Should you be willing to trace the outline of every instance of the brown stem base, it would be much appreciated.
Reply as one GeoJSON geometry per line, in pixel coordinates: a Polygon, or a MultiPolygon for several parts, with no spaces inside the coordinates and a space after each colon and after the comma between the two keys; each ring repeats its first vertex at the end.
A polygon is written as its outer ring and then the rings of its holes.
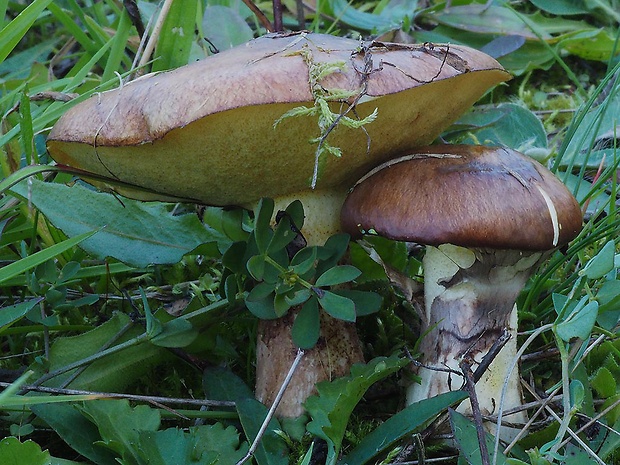
{"type": "MultiPolygon", "coordinates": [[[[279,418],[296,418],[305,412],[303,404],[308,397],[315,393],[315,383],[328,380],[348,374],[353,364],[363,362],[363,356],[359,339],[354,324],[335,319],[322,312],[321,319],[321,335],[316,346],[306,352],[289,385],[276,412],[279,418]]],[[[256,398],[267,406],[271,405],[297,353],[297,348],[291,339],[291,329],[296,313],[292,311],[284,317],[276,320],[261,320],[258,325],[256,380],[256,398]]]]}

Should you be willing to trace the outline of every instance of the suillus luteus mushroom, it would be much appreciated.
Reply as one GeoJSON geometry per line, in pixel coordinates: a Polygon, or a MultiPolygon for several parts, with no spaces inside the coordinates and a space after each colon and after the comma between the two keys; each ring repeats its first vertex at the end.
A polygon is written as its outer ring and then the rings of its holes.
{"type": "MultiPolygon", "coordinates": [[[[410,385],[408,392],[408,404],[461,387],[459,360],[468,353],[478,365],[506,328],[512,337],[495,358],[475,386],[482,413],[489,416],[497,413],[503,384],[517,351],[517,314],[515,301],[527,280],[548,255],[574,238],[581,229],[582,215],[578,204],[570,192],[552,173],[537,162],[511,149],[466,145],[442,145],[427,147],[403,157],[392,160],[374,169],[357,183],[346,200],[342,212],[342,227],[357,238],[365,231],[388,238],[427,245],[423,259],[425,309],[421,317],[423,338],[419,346],[421,367],[418,371],[422,383],[410,385]]],[[[505,408],[519,407],[523,400],[517,371],[508,380],[505,408]]],[[[507,419],[514,422],[524,419],[524,413],[507,419]]]]}
{"type": "MultiPolygon", "coordinates": [[[[180,199],[208,205],[253,207],[260,198],[271,197],[276,201],[276,211],[297,198],[303,203],[306,219],[302,232],[309,245],[322,244],[328,236],[340,231],[339,211],[349,186],[369,169],[405,150],[430,143],[489,88],[511,77],[493,58],[470,48],[456,45],[409,45],[359,41],[306,32],[267,35],[235,48],[172,71],[142,77],[111,91],[101,93],[71,108],[54,126],[48,138],[48,150],[58,163],[69,165],[108,179],[96,185],[142,200],[180,199]],[[327,118],[347,117],[359,122],[372,115],[372,122],[362,128],[340,124],[321,129],[317,123],[317,112],[325,112],[329,107],[327,118]],[[319,143],[328,143],[340,153],[338,157],[326,154],[317,159],[319,143]]],[[[334,319],[334,334],[351,334],[350,342],[335,350],[326,337],[326,345],[307,352],[296,374],[306,392],[286,391],[278,414],[294,417],[303,411],[302,402],[312,392],[314,383],[344,372],[361,357],[353,325],[334,319]],[[343,358],[334,364],[337,351],[343,358]],[[330,365],[345,367],[333,371],[330,365]]],[[[290,346],[290,326],[277,321],[260,321],[259,344],[267,362],[258,361],[257,397],[268,405],[273,401],[280,378],[263,367],[289,367],[295,354],[277,347],[290,346]]]]}

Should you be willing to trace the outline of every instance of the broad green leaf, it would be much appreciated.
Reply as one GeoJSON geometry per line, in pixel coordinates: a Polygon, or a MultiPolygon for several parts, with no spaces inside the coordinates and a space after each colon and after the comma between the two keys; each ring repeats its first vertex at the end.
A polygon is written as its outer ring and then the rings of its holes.
{"type": "Polygon", "coordinates": [[[195,32],[197,9],[198,3],[193,0],[177,0],[171,3],[171,7],[166,18],[158,40],[154,55],[155,60],[153,64],[152,71],[160,71],[177,68],[187,64],[190,55],[192,43],[195,41],[195,32]]]}
{"type": "Polygon", "coordinates": [[[275,291],[276,285],[272,283],[259,283],[253,287],[246,298],[246,301],[255,302],[259,301],[266,298],[270,295],[275,291]]]}
{"type": "MultiPolygon", "coordinates": [[[[452,409],[449,409],[450,424],[456,442],[461,453],[470,465],[483,465],[475,424],[468,418],[452,409]]],[[[492,435],[486,432],[485,438],[490,458],[492,461],[494,448],[494,440],[492,435]]],[[[506,456],[500,451],[497,452],[497,465],[506,465],[506,456]]]]}
{"type": "Polygon", "coordinates": [[[555,330],[561,339],[568,342],[573,338],[577,337],[583,340],[587,340],[590,336],[592,329],[594,326],[598,313],[598,302],[594,301],[584,304],[587,300],[584,298],[568,317],[555,326],[555,330]]]}
{"type": "Polygon", "coordinates": [[[354,301],[356,315],[357,317],[364,316],[377,312],[380,310],[383,299],[381,295],[375,292],[344,289],[339,289],[332,291],[336,294],[354,301]]]}
{"type": "MultiPolygon", "coordinates": [[[[374,14],[358,10],[352,4],[346,0],[332,0],[328,2],[322,2],[323,6],[330,8],[325,12],[340,21],[356,28],[368,31],[381,32],[393,29],[399,29],[401,26],[402,17],[397,14],[393,17],[388,13],[392,12],[388,9],[385,15],[374,14]]],[[[414,7],[411,9],[412,13],[415,9],[414,7]]]]}
{"type": "Polygon", "coordinates": [[[246,385],[240,377],[233,373],[230,369],[216,366],[206,368],[203,374],[203,387],[207,398],[219,401],[236,401],[245,398],[253,398],[255,393],[246,385]]]}
{"type": "Polygon", "coordinates": [[[459,119],[447,135],[450,140],[462,143],[470,143],[506,146],[525,153],[534,149],[547,149],[547,139],[546,132],[539,118],[528,109],[520,105],[509,103],[503,103],[498,105],[479,106],[459,119]]]}
{"type": "Polygon", "coordinates": [[[580,271],[580,275],[584,275],[590,279],[594,279],[601,278],[614,269],[615,245],[614,241],[610,239],[603,247],[593,258],[589,260],[585,267],[580,271]]]}
{"type": "Polygon", "coordinates": [[[524,45],[526,40],[525,37],[518,35],[507,35],[505,36],[500,36],[494,39],[483,47],[480,50],[497,59],[516,51],[524,45]]]}
{"type": "MultiPolygon", "coordinates": [[[[288,451],[285,441],[275,432],[282,429],[277,419],[272,418],[259,444],[255,454],[255,458],[259,465],[288,465],[288,451]]],[[[244,432],[250,442],[254,440],[267,414],[267,408],[258,401],[252,398],[245,398],[236,400],[236,405],[244,432]]]]}
{"type": "Polygon", "coordinates": [[[390,448],[398,441],[423,427],[436,416],[450,406],[467,398],[467,393],[463,391],[452,391],[410,405],[382,423],[362,440],[353,450],[339,461],[339,465],[371,463],[372,458],[390,448]]]}
{"type": "Polygon", "coordinates": [[[590,12],[590,9],[586,7],[587,3],[582,0],[531,0],[531,3],[535,5],[538,8],[554,15],[575,15],[586,14],[590,12]]]}
{"type": "Polygon", "coordinates": [[[160,412],[145,405],[139,405],[132,408],[127,400],[116,400],[108,399],[84,403],[79,409],[83,415],[97,426],[102,439],[99,444],[106,447],[121,456],[125,461],[130,460],[135,463],[139,463],[140,451],[139,443],[140,431],[157,431],[160,425],[160,412]]]}
{"type": "Polygon", "coordinates": [[[466,5],[461,5],[441,10],[432,16],[440,23],[454,28],[481,34],[516,35],[521,35],[532,41],[540,40],[532,30],[534,27],[544,40],[551,40],[553,35],[577,31],[589,28],[588,23],[560,18],[547,18],[539,12],[528,15],[518,15],[510,8],[494,4],[489,6],[478,3],[473,3],[466,5]]]}
{"type": "MultiPolygon", "coordinates": [[[[616,46],[615,41],[616,34],[605,29],[593,28],[592,29],[580,31],[563,35],[559,41],[557,47],[564,50],[569,53],[587,60],[609,61],[616,46]]],[[[620,11],[617,16],[620,20],[620,11]]]]}
{"type": "MultiPolygon", "coordinates": [[[[617,452],[620,445],[620,435],[616,434],[605,434],[606,438],[603,443],[601,447],[597,450],[598,454],[602,459],[606,459],[611,455],[617,452]]],[[[615,420],[615,422],[612,426],[612,431],[620,431],[620,418],[615,420]]]]}
{"type": "Polygon", "coordinates": [[[356,314],[355,305],[351,299],[344,297],[333,292],[318,289],[314,291],[318,297],[321,307],[330,315],[336,318],[346,321],[350,321],[352,322],[356,320],[356,314]]]}
{"type": "Polygon", "coordinates": [[[117,465],[115,458],[116,454],[107,449],[98,446],[94,444],[102,438],[95,424],[88,420],[85,416],[80,413],[74,405],[52,404],[42,404],[30,407],[33,412],[48,425],[61,437],[63,441],[81,455],[93,462],[99,465],[117,465]]]}
{"type": "Polygon", "coordinates": [[[314,347],[320,335],[320,318],[317,299],[313,298],[306,302],[296,316],[292,329],[292,338],[294,343],[301,349],[309,349],[314,347]]]}
{"type": "Polygon", "coordinates": [[[361,271],[350,265],[342,265],[331,268],[318,277],[315,284],[318,287],[327,286],[331,286],[351,281],[357,278],[361,273],[361,271]]]}
{"type": "Polygon", "coordinates": [[[41,302],[42,298],[37,298],[25,302],[0,308],[0,334],[11,325],[22,318],[36,305],[41,302]]]}
{"type": "Polygon", "coordinates": [[[192,343],[198,336],[198,330],[192,326],[190,322],[182,318],[177,318],[162,325],[162,330],[155,336],[150,339],[151,343],[157,346],[166,347],[175,347],[173,348],[185,347],[192,343]]]}
{"type": "Polygon", "coordinates": [[[590,381],[591,386],[595,389],[598,395],[603,398],[607,398],[612,396],[616,394],[618,387],[618,382],[614,376],[608,368],[604,367],[600,367],[590,381]]]}
{"type": "Polygon", "coordinates": [[[245,20],[238,12],[227,6],[215,5],[205,7],[202,23],[203,28],[203,32],[210,42],[220,51],[225,50],[249,41],[254,37],[254,33],[245,20]]]}
{"type": "Polygon", "coordinates": [[[350,376],[339,378],[331,382],[322,382],[316,385],[318,394],[307,399],[304,405],[312,419],[307,426],[308,431],[328,442],[328,455],[326,465],[332,465],[336,463],[344,435],[351,413],[371,385],[395,372],[407,364],[407,360],[393,356],[388,358],[384,357],[379,357],[372,360],[367,364],[357,364],[352,367],[350,376]]]}
{"type": "Polygon", "coordinates": [[[48,465],[51,459],[48,451],[42,451],[40,446],[32,440],[28,440],[22,443],[15,437],[6,437],[0,440],[0,462],[3,465],[48,465]]]}
{"type": "Polygon", "coordinates": [[[5,266],[0,269],[0,283],[19,275],[32,268],[40,264],[52,259],[65,251],[70,249],[78,244],[94,235],[99,231],[92,230],[76,236],[42,250],[20,260],[5,266]]]}
{"type": "Polygon", "coordinates": [[[560,177],[581,205],[587,201],[587,208],[585,214],[595,218],[603,211],[609,213],[610,209],[611,197],[606,193],[604,188],[597,190],[593,188],[593,184],[586,179],[573,174],[558,171],[556,174],[560,177]]]}
{"type": "Polygon", "coordinates": [[[357,280],[358,283],[363,283],[371,281],[385,281],[388,279],[382,263],[403,273],[408,265],[408,255],[405,243],[386,239],[379,236],[365,236],[364,241],[369,244],[362,246],[356,242],[351,242],[350,251],[351,263],[362,271],[362,275],[357,280]]]}
{"type": "Polygon", "coordinates": [[[95,192],[78,184],[70,187],[54,183],[46,183],[34,180],[30,186],[23,183],[12,189],[21,196],[28,199],[57,227],[70,237],[97,229],[103,228],[100,234],[81,244],[82,248],[95,257],[104,258],[111,256],[127,264],[139,267],[145,267],[150,264],[176,263],[185,255],[203,243],[210,242],[227,242],[221,234],[204,226],[195,215],[190,214],[175,216],[168,212],[165,203],[148,203],[125,199],[121,201],[109,194],[95,192]]]}
{"type": "Polygon", "coordinates": [[[184,465],[209,465],[217,463],[217,465],[233,465],[244,456],[247,450],[247,444],[240,445],[239,434],[232,425],[225,429],[221,423],[206,425],[190,428],[188,432],[178,428],[171,428],[161,431],[146,431],[140,433],[140,447],[141,455],[149,465],[176,465],[180,463],[184,465]]]}
{"type": "Polygon", "coordinates": [[[561,461],[562,465],[600,465],[600,461],[594,459],[587,451],[575,444],[571,443],[567,444],[564,456],[564,460],[561,461]]]}
{"type": "Polygon", "coordinates": [[[609,280],[604,282],[596,295],[596,299],[599,303],[599,311],[597,321],[597,323],[605,329],[612,331],[620,319],[620,280],[609,280]]]}
{"type": "MultiPolygon", "coordinates": [[[[69,388],[99,391],[120,391],[140,378],[155,366],[168,360],[172,357],[169,352],[148,342],[144,342],[95,361],[85,368],[68,386],[69,388]]],[[[121,343],[143,334],[143,329],[137,325],[128,329],[129,317],[121,313],[115,313],[111,319],[91,331],[75,336],[57,338],[50,349],[49,368],[50,372],[76,362],[99,352],[106,344],[122,335],[116,342],[121,343]]],[[[58,376],[46,382],[48,386],[59,386],[72,375],[73,371],[58,376]]],[[[30,367],[35,370],[41,370],[40,366],[36,364],[30,367]]]]}

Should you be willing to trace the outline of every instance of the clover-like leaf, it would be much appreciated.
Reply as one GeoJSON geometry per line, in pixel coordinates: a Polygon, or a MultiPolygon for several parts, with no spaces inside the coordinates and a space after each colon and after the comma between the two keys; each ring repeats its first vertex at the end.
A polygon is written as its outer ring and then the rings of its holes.
{"type": "Polygon", "coordinates": [[[292,270],[299,275],[303,275],[310,271],[313,267],[317,259],[317,247],[306,247],[297,252],[291,261],[292,270]]]}
{"type": "Polygon", "coordinates": [[[259,301],[267,297],[274,292],[276,285],[272,283],[259,283],[255,286],[254,286],[247,296],[245,301],[255,302],[259,301]]]}
{"type": "Polygon", "coordinates": [[[297,315],[292,328],[292,338],[295,345],[302,349],[309,349],[314,347],[319,338],[320,332],[320,318],[317,299],[316,298],[312,298],[305,303],[297,315]]]}
{"type": "Polygon", "coordinates": [[[284,294],[276,294],[274,298],[274,309],[276,316],[281,317],[285,315],[291,307],[286,298],[284,294]]]}
{"type": "Polygon", "coordinates": [[[259,253],[265,253],[273,235],[273,232],[270,226],[271,219],[273,214],[274,206],[273,200],[268,198],[264,198],[260,200],[255,209],[255,215],[254,236],[259,253]]]}
{"type": "Polygon", "coordinates": [[[350,265],[341,265],[329,269],[317,278],[315,285],[319,287],[324,286],[331,286],[351,281],[361,275],[361,271],[355,267],[350,265]]]}
{"type": "Polygon", "coordinates": [[[356,320],[355,304],[351,299],[342,296],[330,291],[318,290],[314,289],[318,297],[320,305],[327,313],[335,318],[352,322],[356,320]]]}
{"type": "Polygon", "coordinates": [[[251,313],[257,317],[261,319],[274,319],[278,317],[275,311],[274,306],[274,299],[269,294],[268,296],[259,300],[253,301],[245,301],[246,306],[251,313]]]}
{"type": "Polygon", "coordinates": [[[349,289],[338,289],[333,291],[336,294],[349,299],[353,301],[355,306],[355,310],[357,317],[361,316],[365,316],[379,311],[383,302],[383,298],[378,293],[373,292],[349,289]]]}
{"type": "Polygon", "coordinates": [[[265,271],[265,256],[261,255],[255,255],[250,258],[247,262],[247,269],[250,274],[254,279],[258,281],[262,281],[264,277],[265,271]]]}

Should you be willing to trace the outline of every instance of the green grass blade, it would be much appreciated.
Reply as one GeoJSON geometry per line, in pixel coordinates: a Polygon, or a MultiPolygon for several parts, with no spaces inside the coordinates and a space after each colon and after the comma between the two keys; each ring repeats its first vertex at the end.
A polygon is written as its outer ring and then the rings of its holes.
{"type": "Polygon", "coordinates": [[[337,465],[372,463],[371,459],[382,452],[386,451],[402,438],[413,433],[416,429],[420,428],[448,407],[467,398],[467,393],[463,391],[453,391],[412,404],[387,420],[369,434],[345,457],[339,461],[337,465]]]}
{"type": "Polygon", "coordinates": [[[67,30],[76,41],[86,50],[92,54],[97,52],[97,47],[93,40],[84,32],[76,21],[60,7],[53,3],[49,5],[48,9],[67,30]]]}
{"type": "Polygon", "coordinates": [[[0,181],[0,195],[4,193],[9,189],[21,181],[30,177],[31,176],[39,174],[46,172],[55,172],[62,171],[62,169],[58,167],[54,166],[42,165],[33,165],[21,169],[13,173],[0,181]]]}
{"type": "Polygon", "coordinates": [[[0,30],[4,29],[6,25],[6,17],[5,17],[7,9],[8,4],[8,0],[0,0],[0,30]]]}
{"type": "Polygon", "coordinates": [[[111,46],[110,54],[107,61],[102,78],[102,83],[113,78],[115,72],[119,71],[120,65],[123,58],[126,45],[132,26],[131,21],[126,11],[123,11],[120,18],[116,32],[114,35],[113,42],[111,46]]]}
{"type": "Polygon", "coordinates": [[[174,2],[167,16],[157,44],[156,50],[154,55],[156,59],[153,65],[152,71],[159,71],[176,68],[187,64],[191,50],[191,47],[195,37],[194,32],[196,20],[197,2],[193,0],[180,0],[174,2]]]}
{"type": "MultiPolygon", "coordinates": [[[[3,28],[0,32],[0,63],[4,61],[24,36],[45,8],[50,4],[52,0],[35,0],[14,19],[3,28]]],[[[5,3],[4,8],[7,8],[5,3]]]]}
{"type": "Polygon", "coordinates": [[[94,235],[98,230],[85,233],[66,240],[6,266],[0,269],[0,283],[1,283],[30,269],[53,258],[78,244],[84,240],[94,235]]]}

